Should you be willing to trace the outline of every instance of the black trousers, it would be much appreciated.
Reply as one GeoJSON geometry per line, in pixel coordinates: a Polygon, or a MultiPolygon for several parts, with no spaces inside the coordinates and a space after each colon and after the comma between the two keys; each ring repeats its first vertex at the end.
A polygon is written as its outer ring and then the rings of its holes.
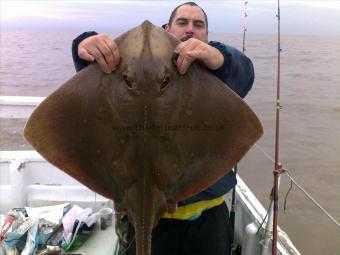
{"type": "MultiPolygon", "coordinates": [[[[152,234],[152,255],[230,255],[230,250],[231,228],[229,222],[229,216],[228,209],[225,203],[204,211],[198,219],[192,221],[168,219],[160,219],[159,223],[153,231],[152,234]]],[[[128,243],[127,248],[124,253],[128,255],[135,255],[134,229],[131,224],[128,225],[127,238],[128,243]]]]}

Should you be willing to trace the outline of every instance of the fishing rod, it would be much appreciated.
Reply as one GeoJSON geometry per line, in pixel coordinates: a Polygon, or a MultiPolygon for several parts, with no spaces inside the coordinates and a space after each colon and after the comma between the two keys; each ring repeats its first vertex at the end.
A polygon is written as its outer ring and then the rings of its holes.
{"type": "Polygon", "coordinates": [[[248,3],[249,2],[245,1],[244,6],[244,18],[243,33],[243,43],[242,52],[245,52],[246,50],[245,46],[245,42],[247,27],[247,16],[248,18],[247,9],[247,5],[248,3]]]}
{"type": "Polygon", "coordinates": [[[281,108],[280,101],[280,56],[281,52],[280,37],[280,0],[277,0],[277,4],[278,12],[276,16],[278,21],[277,25],[278,37],[278,45],[277,51],[278,49],[277,66],[277,86],[276,109],[276,124],[275,147],[275,169],[273,173],[274,175],[273,199],[273,209],[274,213],[273,218],[273,232],[272,251],[272,255],[277,255],[277,248],[278,230],[277,232],[278,224],[278,201],[279,179],[279,175],[282,171],[282,165],[279,161],[279,141],[280,135],[279,137],[280,125],[280,112],[281,108]]]}
{"type": "MultiPolygon", "coordinates": [[[[229,221],[232,229],[231,240],[231,244],[232,244],[230,248],[231,250],[231,254],[241,254],[241,249],[242,249],[240,245],[236,245],[234,241],[235,225],[235,219],[236,207],[235,209],[236,201],[236,184],[232,191],[232,197],[230,213],[229,221]]],[[[243,35],[242,52],[244,53],[246,49],[245,46],[245,42],[247,27],[247,19],[248,15],[247,12],[247,7],[248,1],[244,1],[244,16],[243,31],[243,35]]],[[[238,168],[236,163],[234,170],[236,176],[237,174],[238,168]]]]}

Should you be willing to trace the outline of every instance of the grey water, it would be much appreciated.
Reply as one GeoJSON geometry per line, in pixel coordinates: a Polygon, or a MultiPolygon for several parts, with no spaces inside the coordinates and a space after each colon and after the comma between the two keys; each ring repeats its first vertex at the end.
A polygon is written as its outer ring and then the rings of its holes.
{"type": "MultiPolygon", "coordinates": [[[[340,37],[329,37],[286,35],[282,34],[281,39],[281,104],[283,108],[280,112],[280,160],[284,167],[288,169],[293,177],[336,219],[340,221],[340,70],[340,37]]],[[[75,74],[71,56],[71,41],[83,31],[68,32],[62,31],[11,31],[1,30],[0,51],[0,95],[13,96],[46,96],[75,74]]],[[[239,173],[266,208],[269,204],[269,196],[273,181],[274,163],[264,155],[263,150],[274,159],[276,83],[277,61],[277,39],[275,35],[248,34],[246,38],[246,54],[253,60],[256,76],[255,83],[246,100],[258,115],[264,126],[264,135],[242,160],[239,165],[239,173]]],[[[288,197],[286,213],[283,209],[283,201],[290,184],[288,179],[282,174],[280,188],[279,224],[288,234],[302,254],[340,254],[340,230],[299,190],[294,185],[288,197]]],[[[24,119],[2,119],[0,125],[0,150],[26,150],[33,149],[22,139],[22,130],[25,123],[24,119]]],[[[215,34],[210,36],[210,40],[217,40],[242,49],[242,34],[215,34]]]]}

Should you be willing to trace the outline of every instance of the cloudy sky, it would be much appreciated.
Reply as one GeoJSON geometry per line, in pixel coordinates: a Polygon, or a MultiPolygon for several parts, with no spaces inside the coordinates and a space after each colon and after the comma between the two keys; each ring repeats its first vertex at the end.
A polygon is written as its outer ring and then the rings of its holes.
{"type": "MultiPolygon", "coordinates": [[[[171,0],[167,1],[113,1],[72,0],[46,1],[33,1],[1,0],[1,29],[57,29],[80,30],[94,30],[102,32],[121,32],[140,24],[143,20],[148,19],[156,25],[161,25],[166,23],[172,9],[184,1],[171,0]]],[[[281,0],[281,15],[282,33],[291,34],[332,35],[340,36],[340,1],[326,1],[310,0],[306,1],[288,0],[281,0]]],[[[195,1],[204,8],[208,15],[210,32],[219,33],[241,33],[243,30],[244,0],[214,0],[195,1]]],[[[248,0],[247,10],[248,16],[247,23],[248,33],[275,33],[277,28],[277,0],[248,0]]]]}

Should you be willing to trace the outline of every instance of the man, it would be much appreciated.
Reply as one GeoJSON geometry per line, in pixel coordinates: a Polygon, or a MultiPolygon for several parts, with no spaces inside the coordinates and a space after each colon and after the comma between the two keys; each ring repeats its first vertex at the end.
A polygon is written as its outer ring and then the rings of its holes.
{"type": "MultiPolygon", "coordinates": [[[[236,178],[235,173],[231,171],[213,185],[204,191],[184,201],[179,202],[175,213],[171,214],[167,213],[161,218],[152,235],[152,255],[192,255],[221,255],[230,254],[230,240],[231,230],[228,220],[228,209],[224,201],[224,195],[236,185],[236,178]]],[[[179,55],[176,63],[179,73],[183,75],[194,61],[198,60],[209,70],[225,83],[241,97],[245,97],[252,86],[254,79],[253,65],[249,59],[235,48],[214,41],[208,42],[208,22],[207,17],[203,9],[193,2],[187,2],[174,9],[167,25],[163,26],[165,30],[182,41],[174,50],[179,55]]],[[[97,61],[104,72],[109,73],[116,69],[120,58],[117,46],[107,35],[93,32],[85,32],[74,40],[72,50],[75,66],[77,71],[87,66],[90,62],[97,61]]],[[[118,235],[120,236],[121,254],[135,254],[134,233],[133,226],[124,219],[118,224],[118,235]],[[125,236],[123,232],[127,232],[125,236]]]]}

